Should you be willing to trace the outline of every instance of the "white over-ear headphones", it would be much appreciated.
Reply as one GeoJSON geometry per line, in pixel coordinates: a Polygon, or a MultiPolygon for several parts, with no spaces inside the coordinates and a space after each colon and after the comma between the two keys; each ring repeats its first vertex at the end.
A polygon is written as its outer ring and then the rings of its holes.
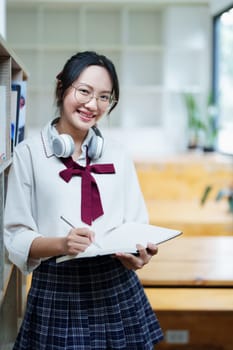
{"type": "MultiPolygon", "coordinates": [[[[69,157],[73,154],[75,147],[75,145],[72,137],[68,134],[59,134],[54,127],[55,122],[56,123],[57,119],[55,119],[50,125],[50,130],[51,144],[54,154],[58,157],[68,158],[69,157]]],[[[92,160],[96,160],[101,157],[103,149],[104,140],[99,130],[96,126],[94,126],[90,129],[92,133],[88,145],[88,155],[92,160]]]]}

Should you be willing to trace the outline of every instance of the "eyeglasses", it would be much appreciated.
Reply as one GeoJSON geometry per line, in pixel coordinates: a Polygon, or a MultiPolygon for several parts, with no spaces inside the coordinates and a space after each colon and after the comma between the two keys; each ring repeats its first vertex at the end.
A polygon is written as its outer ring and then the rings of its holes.
{"type": "Polygon", "coordinates": [[[95,95],[93,90],[90,86],[83,84],[81,84],[77,86],[74,86],[72,83],[72,87],[73,87],[75,92],[75,96],[76,100],[80,103],[87,103],[91,101],[94,97],[98,102],[99,106],[105,108],[103,107],[108,107],[117,101],[114,99],[112,94],[105,92],[101,94],[98,96],[95,95]]]}

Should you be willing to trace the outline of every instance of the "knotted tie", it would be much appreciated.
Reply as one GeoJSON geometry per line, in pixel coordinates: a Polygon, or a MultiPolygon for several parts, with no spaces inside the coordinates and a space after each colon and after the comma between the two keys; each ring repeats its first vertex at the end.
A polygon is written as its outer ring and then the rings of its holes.
{"type": "Polygon", "coordinates": [[[73,161],[72,156],[67,158],[60,158],[67,168],[67,169],[61,171],[59,174],[64,180],[64,181],[69,182],[73,176],[81,176],[82,180],[81,187],[81,217],[82,221],[90,225],[93,221],[104,213],[101,201],[99,190],[96,182],[94,178],[91,174],[91,172],[99,174],[111,174],[115,173],[115,169],[113,164],[96,164],[90,165],[90,159],[91,158],[87,157],[87,166],[82,166],[77,163],[73,161]]]}

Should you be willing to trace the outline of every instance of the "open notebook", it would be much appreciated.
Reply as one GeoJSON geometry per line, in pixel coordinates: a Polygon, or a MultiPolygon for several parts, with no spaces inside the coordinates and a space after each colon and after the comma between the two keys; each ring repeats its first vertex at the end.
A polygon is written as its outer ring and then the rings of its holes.
{"type": "Polygon", "coordinates": [[[68,260],[76,258],[81,258],[90,257],[113,254],[118,252],[131,253],[137,253],[136,245],[140,244],[145,247],[146,247],[149,242],[151,243],[158,244],[179,236],[182,232],[176,230],[147,224],[135,223],[130,223],[128,222],[116,228],[106,232],[101,241],[97,242],[99,246],[92,244],[87,248],[85,252],[80,253],[75,256],[73,254],[72,256],[68,255],[57,258],[56,261],[58,263],[68,260]]]}

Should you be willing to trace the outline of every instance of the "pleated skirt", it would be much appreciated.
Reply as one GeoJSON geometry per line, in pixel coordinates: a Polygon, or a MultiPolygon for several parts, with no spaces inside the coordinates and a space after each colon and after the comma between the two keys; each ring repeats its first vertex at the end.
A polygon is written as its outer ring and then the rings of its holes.
{"type": "Polygon", "coordinates": [[[134,271],[125,269],[119,261],[109,256],[102,257],[75,259],[57,264],[55,257],[45,261],[33,272],[32,284],[29,292],[25,314],[19,333],[14,346],[13,350],[74,350],[133,349],[150,350],[154,349],[154,345],[162,339],[163,335],[157,319],[146,297],[143,289],[134,271]]]}

